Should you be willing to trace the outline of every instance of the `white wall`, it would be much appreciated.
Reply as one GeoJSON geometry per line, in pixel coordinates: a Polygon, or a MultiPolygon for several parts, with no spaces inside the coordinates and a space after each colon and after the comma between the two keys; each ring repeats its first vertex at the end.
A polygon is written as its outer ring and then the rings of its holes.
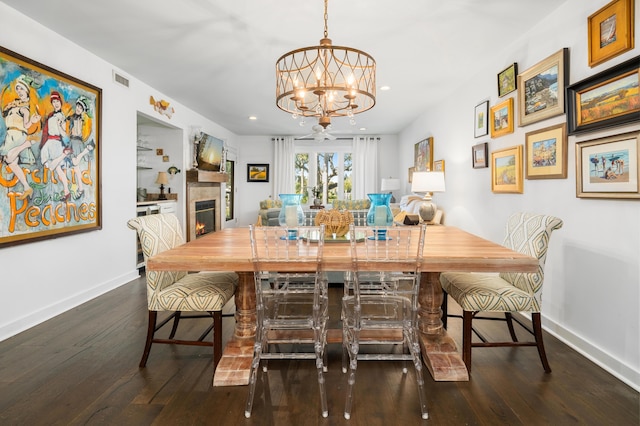
{"type": "MultiPolygon", "coordinates": [[[[511,45],[503,43],[495,54],[491,55],[492,47],[487,46],[487,64],[469,64],[470,78],[458,88],[453,87],[449,98],[430,108],[400,134],[402,170],[412,165],[413,145],[428,136],[434,136],[434,160],[444,159],[446,164],[446,192],[434,195],[434,200],[445,210],[445,222],[497,242],[502,242],[504,224],[509,213],[521,210],[531,211],[558,216],[564,220],[564,227],[554,233],[548,255],[543,300],[543,315],[545,328],[636,388],[640,388],[640,201],[582,199],[576,198],[575,142],[640,130],[640,123],[568,138],[568,179],[538,180],[524,180],[524,194],[495,194],[491,192],[490,169],[472,169],[471,164],[471,146],[488,140],[490,151],[523,144],[527,132],[565,122],[565,115],[515,129],[514,133],[493,140],[488,137],[474,139],[473,126],[474,107],[488,97],[492,106],[514,95],[516,104],[515,92],[503,98],[497,97],[496,74],[515,61],[521,72],[564,47],[570,50],[570,83],[574,83],[638,55],[639,47],[592,69],[587,66],[587,17],[605,4],[609,0],[570,0],[532,30],[515,38],[511,45]]],[[[640,22],[640,8],[636,7],[635,22],[640,22]]],[[[552,352],[549,356],[552,365],[554,356],[552,352]]]]}
{"type": "MultiPolygon", "coordinates": [[[[231,146],[235,146],[235,137],[231,132],[190,110],[127,74],[125,70],[117,70],[131,80],[129,89],[112,82],[113,66],[0,2],[0,45],[41,63],[94,85],[102,89],[101,181],[102,187],[102,230],[15,246],[0,248],[0,284],[4,306],[0,314],[0,340],[4,339],[108,291],[137,277],[135,232],[127,228],[126,221],[136,215],[136,159],[137,113],[141,112],[182,130],[184,141],[182,157],[185,163],[176,165],[183,171],[190,167],[192,155],[192,144],[188,142],[190,126],[200,126],[203,131],[222,139],[231,146]],[[149,102],[150,96],[169,101],[176,110],[170,119],[155,112],[149,102]]],[[[184,172],[177,176],[184,180],[184,172]]],[[[183,209],[185,203],[178,203],[183,209]]]]}

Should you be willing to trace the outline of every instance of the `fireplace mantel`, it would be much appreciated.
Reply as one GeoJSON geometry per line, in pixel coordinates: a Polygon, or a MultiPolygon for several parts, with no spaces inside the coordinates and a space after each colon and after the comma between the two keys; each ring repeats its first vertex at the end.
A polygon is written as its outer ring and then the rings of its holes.
{"type": "Polygon", "coordinates": [[[222,183],[228,181],[228,173],[206,171],[195,169],[191,169],[186,172],[186,179],[187,183],[192,183],[196,182],[205,183],[222,183]]]}

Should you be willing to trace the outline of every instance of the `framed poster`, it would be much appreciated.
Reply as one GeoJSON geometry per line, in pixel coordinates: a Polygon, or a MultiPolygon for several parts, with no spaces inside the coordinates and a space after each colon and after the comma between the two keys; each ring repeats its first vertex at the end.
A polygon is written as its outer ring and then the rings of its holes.
{"type": "Polygon", "coordinates": [[[433,170],[436,171],[440,171],[444,172],[445,170],[445,160],[443,159],[441,160],[434,161],[434,166],[433,170]]]}
{"type": "Polygon", "coordinates": [[[589,66],[593,67],[634,48],[634,0],[613,0],[593,14],[588,17],[588,58],[589,66]]]}
{"type": "Polygon", "coordinates": [[[269,182],[269,164],[247,164],[247,182],[269,182]]]}
{"type": "Polygon", "coordinates": [[[488,119],[489,105],[489,101],[485,101],[475,106],[474,114],[474,137],[478,138],[479,137],[486,136],[488,133],[488,119]]]}
{"type": "Polygon", "coordinates": [[[0,106],[3,118],[0,123],[0,193],[0,247],[101,229],[101,167],[100,163],[101,125],[101,89],[9,50],[0,47],[0,106]]]}
{"type": "Polygon", "coordinates": [[[474,145],[472,148],[472,168],[484,168],[488,167],[488,144],[489,143],[485,142],[480,144],[474,145]]]}
{"type": "Polygon", "coordinates": [[[496,138],[514,132],[514,111],[513,113],[514,106],[513,97],[512,97],[492,107],[490,115],[491,137],[496,138]]]}
{"type": "Polygon", "coordinates": [[[429,171],[433,170],[433,137],[430,137],[419,142],[414,145],[414,166],[416,172],[421,171],[429,171]]]}
{"type": "Polygon", "coordinates": [[[640,73],[640,55],[602,72],[567,87],[567,110],[568,131],[569,135],[640,121],[640,95],[639,91],[640,73]]]}
{"type": "Polygon", "coordinates": [[[497,75],[498,83],[498,96],[502,97],[516,90],[517,86],[517,77],[518,73],[517,68],[517,63],[514,63],[508,67],[497,75]]]}
{"type": "Polygon", "coordinates": [[[493,193],[523,193],[522,164],[522,145],[512,147],[492,152],[491,157],[492,180],[491,187],[493,193]]]}
{"type": "Polygon", "coordinates": [[[567,144],[566,123],[561,124],[526,133],[525,138],[525,165],[526,171],[525,175],[526,179],[554,179],[567,177],[567,144]]]}
{"type": "Polygon", "coordinates": [[[576,143],[576,197],[581,198],[603,198],[640,199],[640,180],[637,166],[640,162],[640,132],[632,132],[619,135],[576,143]]]}
{"type": "Polygon", "coordinates": [[[196,158],[197,168],[200,170],[216,172],[220,172],[224,171],[224,141],[209,135],[203,132],[201,132],[196,138],[196,158]]]}
{"type": "Polygon", "coordinates": [[[552,117],[564,114],[564,93],[569,74],[569,48],[564,48],[518,75],[517,83],[519,122],[520,127],[552,117]]]}

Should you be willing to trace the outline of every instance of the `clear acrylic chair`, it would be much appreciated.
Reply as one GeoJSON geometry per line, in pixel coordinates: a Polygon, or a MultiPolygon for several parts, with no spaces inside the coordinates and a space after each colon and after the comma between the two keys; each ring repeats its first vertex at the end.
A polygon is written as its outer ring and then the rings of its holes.
{"type": "Polygon", "coordinates": [[[326,327],[328,316],[328,288],[327,279],[322,267],[322,256],[324,244],[324,226],[303,226],[294,228],[278,227],[258,227],[250,226],[250,235],[256,294],[256,320],[257,324],[253,358],[250,371],[249,390],[245,412],[247,419],[251,414],[257,379],[257,371],[263,359],[263,369],[266,373],[266,359],[308,359],[315,360],[317,370],[322,417],[328,417],[328,411],[324,375],[326,368],[325,356],[326,340],[326,327]]]}
{"type": "MultiPolygon", "coordinates": [[[[351,279],[351,288],[345,292],[342,303],[343,331],[343,372],[347,372],[345,361],[348,354],[348,384],[344,418],[349,419],[351,415],[357,364],[358,360],[371,360],[412,361],[415,369],[422,418],[427,419],[428,415],[425,398],[420,345],[418,338],[417,321],[420,268],[427,226],[411,227],[356,227],[352,225],[349,232],[352,264],[351,279]],[[366,352],[360,352],[364,345],[369,345],[366,352]],[[372,352],[381,348],[387,348],[384,352],[372,352]],[[390,351],[388,345],[397,347],[390,351]]],[[[407,370],[403,365],[402,371],[406,374],[407,370]]]]}

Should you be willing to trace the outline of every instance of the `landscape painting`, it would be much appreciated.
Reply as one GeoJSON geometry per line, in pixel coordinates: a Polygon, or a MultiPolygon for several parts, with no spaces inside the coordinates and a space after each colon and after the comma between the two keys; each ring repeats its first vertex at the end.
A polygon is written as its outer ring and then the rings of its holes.
{"type": "Polygon", "coordinates": [[[205,133],[201,133],[197,144],[197,161],[198,169],[207,171],[220,172],[222,171],[224,142],[221,140],[205,133]]]}
{"type": "Polygon", "coordinates": [[[640,110],[639,80],[638,73],[634,71],[629,73],[621,78],[608,82],[600,86],[579,94],[579,124],[583,125],[607,119],[634,111],[640,110]]]}

